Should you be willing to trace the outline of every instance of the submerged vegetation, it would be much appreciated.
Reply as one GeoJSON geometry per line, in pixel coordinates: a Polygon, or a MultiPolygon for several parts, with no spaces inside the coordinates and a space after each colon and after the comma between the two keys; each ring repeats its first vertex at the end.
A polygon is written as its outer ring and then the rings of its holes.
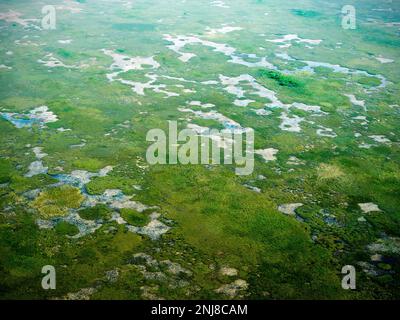
{"type": "Polygon", "coordinates": [[[303,86],[303,83],[302,83],[298,80],[292,76],[288,76],[283,74],[280,72],[268,70],[259,70],[257,74],[259,78],[263,79],[264,78],[275,80],[280,86],[293,87],[299,87],[303,86]]]}
{"type": "Polygon", "coordinates": [[[32,203],[33,207],[36,208],[42,217],[47,218],[54,216],[61,216],[67,214],[69,209],[75,209],[79,208],[83,200],[83,197],[78,189],[68,186],[62,186],[58,188],[52,188],[48,190],[41,192],[32,203]]]}
{"type": "Polygon", "coordinates": [[[317,17],[321,15],[319,12],[312,10],[293,9],[292,9],[291,12],[295,15],[307,18],[313,18],[317,17]]]}
{"type": "Polygon", "coordinates": [[[21,0],[0,3],[0,245],[0,299],[398,299],[400,295],[400,161],[399,144],[400,90],[398,31],[400,8],[394,3],[368,0],[357,3],[357,30],[343,30],[338,19],[344,1],[311,0],[305,3],[275,1],[134,1],[56,0],[57,29],[43,30],[40,23],[42,2],[21,0]],[[236,176],[234,165],[148,165],[146,133],[155,127],[167,131],[169,119],[178,121],[178,129],[195,128],[200,136],[209,129],[252,128],[255,133],[255,166],[252,175],[236,176]],[[57,290],[41,289],[42,266],[53,265],[57,272],[57,290]],[[357,290],[343,290],[341,269],[347,264],[356,267],[357,290]]]}

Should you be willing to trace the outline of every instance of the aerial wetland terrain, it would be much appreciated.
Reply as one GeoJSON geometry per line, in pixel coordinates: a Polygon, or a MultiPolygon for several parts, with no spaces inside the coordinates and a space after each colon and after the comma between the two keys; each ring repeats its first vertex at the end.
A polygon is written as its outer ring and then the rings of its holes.
{"type": "Polygon", "coordinates": [[[0,299],[396,299],[400,296],[400,1],[305,0],[301,1],[259,0],[159,0],[3,1],[0,7],[0,299]],[[177,121],[179,131],[189,127],[202,136],[211,129],[254,129],[254,171],[248,175],[236,175],[234,164],[148,164],[146,134],[155,127],[168,131],[169,121],[177,121]],[[348,264],[356,269],[356,289],[342,289],[342,268],[348,264]],[[53,266],[56,272],[56,289],[45,290],[42,286],[42,266],[53,266]],[[354,5],[356,21],[354,28],[344,27],[342,7],[354,5]],[[55,28],[47,28],[43,21],[48,4],[56,11],[55,28]]]}

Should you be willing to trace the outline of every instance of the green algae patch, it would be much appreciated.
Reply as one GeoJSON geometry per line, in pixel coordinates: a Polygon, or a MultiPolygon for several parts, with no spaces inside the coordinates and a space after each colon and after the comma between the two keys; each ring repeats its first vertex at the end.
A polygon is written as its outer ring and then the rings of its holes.
{"type": "Polygon", "coordinates": [[[316,18],[322,15],[318,11],[309,10],[293,9],[292,8],[291,13],[297,16],[308,18],[316,18]]]}
{"type": "Polygon", "coordinates": [[[4,183],[8,183],[11,180],[10,173],[13,169],[10,163],[9,162],[2,159],[0,159],[0,184],[4,183]]]}
{"type": "Polygon", "coordinates": [[[90,182],[86,186],[88,194],[96,195],[104,193],[105,190],[110,189],[119,189],[126,194],[133,194],[134,190],[132,182],[129,178],[124,177],[110,176],[100,177],[95,178],[90,182]]]}
{"type": "Polygon", "coordinates": [[[112,28],[119,31],[152,31],[156,28],[154,24],[136,23],[119,23],[118,24],[114,24],[113,23],[112,28]]]}
{"type": "Polygon", "coordinates": [[[86,170],[92,172],[96,172],[101,169],[105,166],[103,162],[97,159],[92,159],[87,158],[83,159],[76,160],[73,162],[73,166],[79,169],[86,170]]]}
{"type": "Polygon", "coordinates": [[[318,179],[321,180],[337,179],[342,177],[345,175],[341,168],[335,165],[325,164],[321,164],[318,168],[318,179]]]}
{"type": "Polygon", "coordinates": [[[62,216],[67,214],[69,209],[78,209],[81,205],[84,199],[83,195],[80,193],[79,189],[73,187],[67,186],[61,186],[61,187],[50,189],[41,193],[32,203],[33,207],[37,209],[42,217],[49,218],[57,216],[62,216]]]}

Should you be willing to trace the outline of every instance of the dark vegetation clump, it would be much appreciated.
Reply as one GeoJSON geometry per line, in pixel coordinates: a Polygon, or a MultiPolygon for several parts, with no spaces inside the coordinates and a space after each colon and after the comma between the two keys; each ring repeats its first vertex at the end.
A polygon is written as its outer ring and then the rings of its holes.
{"type": "Polygon", "coordinates": [[[303,86],[303,83],[298,80],[294,77],[285,75],[277,71],[267,70],[259,70],[257,73],[258,77],[266,79],[271,79],[276,81],[280,86],[291,87],[299,87],[303,86]]]}

